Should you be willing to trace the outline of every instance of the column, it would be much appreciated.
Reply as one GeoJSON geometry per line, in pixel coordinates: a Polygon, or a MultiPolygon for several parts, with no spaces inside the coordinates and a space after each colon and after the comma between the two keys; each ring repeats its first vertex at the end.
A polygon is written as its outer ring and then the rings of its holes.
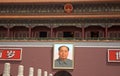
{"type": "Polygon", "coordinates": [[[51,39],[53,36],[53,26],[51,24],[50,28],[51,30],[50,29],[51,39]]]}
{"type": "Polygon", "coordinates": [[[84,40],[85,36],[85,29],[83,24],[82,26],[82,40],[84,40]]]}
{"type": "Polygon", "coordinates": [[[108,25],[105,25],[105,39],[109,38],[108,37],[108,25]]]}
{"type": "Polygon", "coordinates": [[[54,75],[50,73],[49,76],[53,76],[54,75]]]}
{"type": "Polygon", "coordinates": [[[31,38],[31,26],[29,26],[29,38],[31,38]]]}
{"type": "Polygon", "coordinates": [[[5,63],[4,65],[3,76],[10,76],[10,63],[5,63]]]}
{"type": "Polygon", "coordinates": [[[23,65],[19,65],[18,68],[18,75],[16,76],[24,76],[24,66],[23,65]]]}
{"type": "Polygon", "coordinates": [[[35,68],[31,67],[29,69],[29,76],[34,76],[34,69],[35,68]]]}
{"type": "Polygon", "coordinates": [[[8,26],[7,31],[7,36],[9,39],[10,35],[10,28],[8,26]]]}
{"type": "Polygon", "coordinates": [[[43,70],[39,69],[37,71],[37,76],[42,76],[42,71],[43,70]]]}
{"type": "Polygon", "coordinates": [[[44,71],[44,76],[48,76],[48,75],[47,71],[44,71]]]}

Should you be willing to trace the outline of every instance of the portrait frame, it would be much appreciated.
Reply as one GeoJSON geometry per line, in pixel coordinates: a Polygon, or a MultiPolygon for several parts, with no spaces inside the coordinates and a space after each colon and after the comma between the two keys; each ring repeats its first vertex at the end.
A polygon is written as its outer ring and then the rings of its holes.
{"type": "Polygon", "coordinates": [[[107,53],[108,55],[108,62],[120,62],[120,49],[108,49],[107,53]]]}
{"type": "Polygon", "coordinates": [[[72,43],[56,43],[55,45],[54,43],[53,54],[53,69],[74,69],[74,47],[72,43]],[[68,55],[67,59],[71,60],[71,66],[56,66],[55,63],[56,65],[56,60],[59,59],[59,53],[58,55],[59,51],[59,47],[61,47],[62,46],[67,46],[69,49],[68,55]]]}

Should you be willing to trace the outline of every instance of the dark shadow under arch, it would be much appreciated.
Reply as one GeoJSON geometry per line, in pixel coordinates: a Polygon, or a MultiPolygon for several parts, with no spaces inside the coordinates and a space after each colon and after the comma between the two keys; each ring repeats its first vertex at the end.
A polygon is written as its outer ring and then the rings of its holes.
{"type": "Polygon", "coordinates": [[[59,71],[54,74],[54,76],[72,76],[69,72],[62,70],[64,71],[59,71]]]}

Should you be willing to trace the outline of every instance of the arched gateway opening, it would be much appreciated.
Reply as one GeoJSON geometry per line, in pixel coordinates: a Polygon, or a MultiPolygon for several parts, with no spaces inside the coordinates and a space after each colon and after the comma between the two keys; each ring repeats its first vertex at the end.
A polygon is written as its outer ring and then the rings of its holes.
{"type": "Polygon", "coordinates": [[[72,76],[69,72],[65,71],[59,71],[55,73],[54,76],[72,76]]]}

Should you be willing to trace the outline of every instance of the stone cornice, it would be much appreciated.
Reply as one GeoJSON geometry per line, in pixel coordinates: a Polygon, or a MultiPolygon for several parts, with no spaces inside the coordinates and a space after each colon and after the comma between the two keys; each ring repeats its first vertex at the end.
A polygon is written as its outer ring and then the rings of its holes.
{"type": "Polygon", "coordinates": [[[31,15],[33,16],[29,15],[26,16],[22,15],[6,15],[2,16],[1,14],[0,18],[3,19],[43,19],[56,18],[60,19],[63,18],[120,18],[120,14],[116,15],[110,15],[112,14],[108,15],[104,14],[106,15],[31,15]]]}

